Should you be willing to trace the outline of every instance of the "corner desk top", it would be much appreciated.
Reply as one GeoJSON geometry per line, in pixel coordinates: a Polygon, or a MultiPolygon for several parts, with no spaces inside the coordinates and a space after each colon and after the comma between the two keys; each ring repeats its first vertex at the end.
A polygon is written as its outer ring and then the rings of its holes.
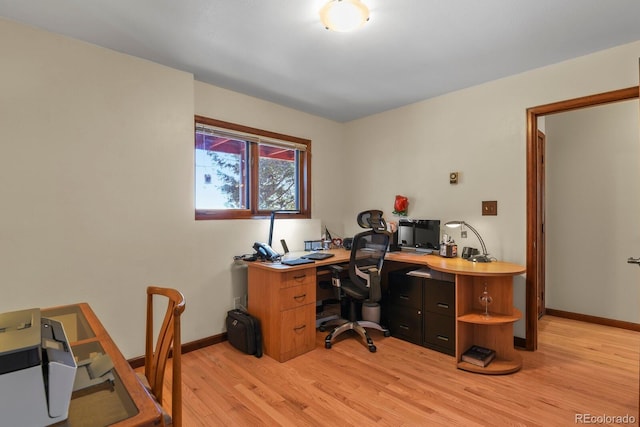
{"type": "MultiPolygon", "coordinates": [[[[398,251],[386,253],[385,261],[390,261],[401,262],[428,267],[434,270],[448,273],[472,276],[511,276],[525,273],[527,267],[512,263],[499,261],[488,263],[481,263],[473,262],[460,258],[447,258],[436,255],[398,251]]],[[[334,254],[336,256],[312,263],[293,266],[284,265],[278,262],[264,262],[256,261],[247,263],[250,268],[266,269],[272,271],[293,271],[349,262],[350,256],[350,251],[343,249],[332,249],[327,251],[334,254]]]]}

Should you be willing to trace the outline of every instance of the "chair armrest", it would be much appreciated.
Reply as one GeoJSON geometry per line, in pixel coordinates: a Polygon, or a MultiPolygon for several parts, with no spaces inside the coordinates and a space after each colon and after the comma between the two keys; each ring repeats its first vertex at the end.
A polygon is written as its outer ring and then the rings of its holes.
{"type": "Polygon", "coordinates": [[[372,302],[377,302],[381,300],[381,277],[377,268],[373,268],[368,271],[369,273],[369,296],[368,300],[372,302]]]}
{"type": "Polygon", "coordinates": [[[330,265],[329,268],[332,274],[332,283],[333,287],[337,289],[336,296],[339,300],[341,296],[340,292],[341,284],[341,274],[345,269],[342,267],[338,265],[330,265]]]}
{"type": "Polygon", "coordinates": [[[342,273],[340,272],[344,271],[344,267],[343,267],[339,265],[331,265],[327,267],[329,268],[329,269],[334,275],[337,274],[342,273]]]}

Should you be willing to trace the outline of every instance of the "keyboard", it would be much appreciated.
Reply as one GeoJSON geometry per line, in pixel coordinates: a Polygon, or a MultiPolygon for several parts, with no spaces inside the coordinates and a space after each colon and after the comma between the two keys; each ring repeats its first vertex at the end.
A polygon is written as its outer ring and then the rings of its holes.
{"type": "Polygon", "coordinates": [[[314,252],[309,254],[301,256],[301,258],[313,260],[323,260],[334,256],[334,254],[333,253],[319,252],[314,252]]]}
{"type": "Polygon", "coordinates": [[[281,261],[281,264],[293,266],[296,265],[307,264],[315,262],[311,259],[307,259],[299,258],[297,259],[290,259],[281,261]]]}

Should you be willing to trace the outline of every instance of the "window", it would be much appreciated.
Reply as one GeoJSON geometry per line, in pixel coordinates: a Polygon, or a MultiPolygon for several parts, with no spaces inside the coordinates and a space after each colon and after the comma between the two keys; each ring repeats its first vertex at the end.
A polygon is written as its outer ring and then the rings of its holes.
{"type": "Polygon", "coordinates": [[[310,175],[311,141],[304,139],[271,132],[199,116],[195,116],[195,219],[227,219],[264,217],[277,210],[299,211],[299,217],[310,218],[310,175]]]}

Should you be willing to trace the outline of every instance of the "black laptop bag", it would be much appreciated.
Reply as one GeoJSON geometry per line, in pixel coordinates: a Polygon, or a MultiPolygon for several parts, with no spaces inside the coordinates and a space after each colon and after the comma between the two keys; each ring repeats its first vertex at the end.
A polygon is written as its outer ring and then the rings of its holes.
{"type": "Polygon", "coordinates": [[[261,329],[259,320],[253,316],[246,312],[238,309],[228,311],[226,319],[226,324],[228,340],[232,346],[245,353],[260,358],[263,354],[261,329]]]}

